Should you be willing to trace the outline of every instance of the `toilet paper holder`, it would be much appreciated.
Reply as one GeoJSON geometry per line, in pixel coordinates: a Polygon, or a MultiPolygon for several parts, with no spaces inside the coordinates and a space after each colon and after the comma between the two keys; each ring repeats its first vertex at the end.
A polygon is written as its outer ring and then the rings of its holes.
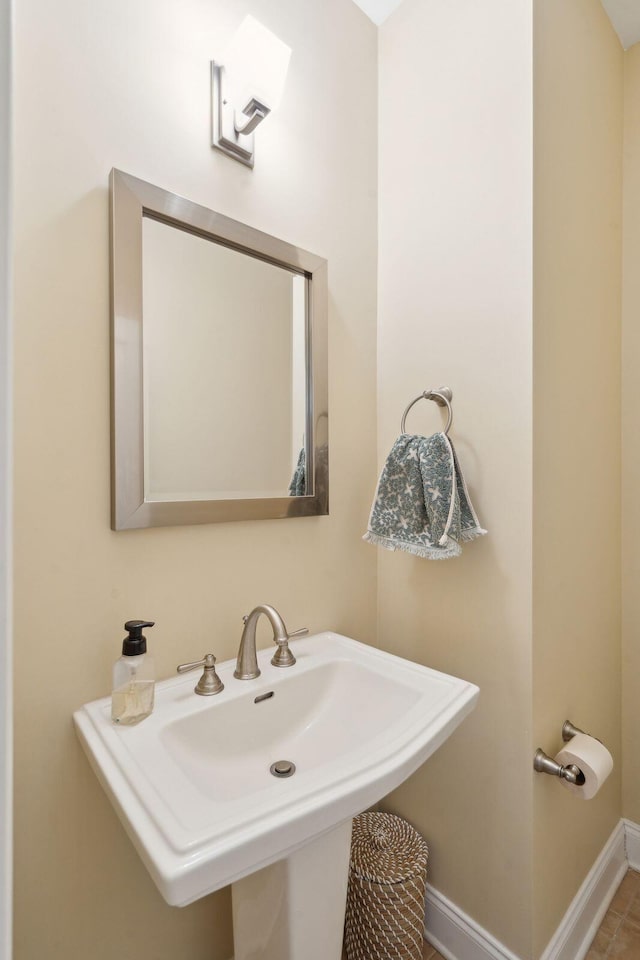
{"type": "MultiPolygon", "coordinates": [[[[537,748],[534,758],[534,770],[559,777],[579,786],[585,784],[585,778],[581,769],[575,764],[564,766],[548,755],[541,748],[537,748]]],[[[575,736],[586,732],[575,726],[571,721],[565,720],[562,729],[562,738],[565,743],[570,741],[575,736]]]]}

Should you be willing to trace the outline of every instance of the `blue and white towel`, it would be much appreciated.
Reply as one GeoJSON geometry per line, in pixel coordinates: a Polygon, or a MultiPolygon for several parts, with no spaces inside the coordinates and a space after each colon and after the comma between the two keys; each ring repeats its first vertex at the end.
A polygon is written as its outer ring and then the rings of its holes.
{"type": "Polygon", "coordinates": [[[290,496],[306,496],[306,461],[305,448],[303,447],[300,452],[297,464],[290,483],[288,492],[290,496]]]}
{"type": "Polygon", "coordinates": [[[444,559],[461,555],[461,543],[485,534],[471,503],[467,489],[452,443],[444,432],[428,437],[404,434],[398,437],[381,472],[366,534],[363,539],[375,545],[391,550],[402,550],[414,555],[430,559],[444,559]]]}

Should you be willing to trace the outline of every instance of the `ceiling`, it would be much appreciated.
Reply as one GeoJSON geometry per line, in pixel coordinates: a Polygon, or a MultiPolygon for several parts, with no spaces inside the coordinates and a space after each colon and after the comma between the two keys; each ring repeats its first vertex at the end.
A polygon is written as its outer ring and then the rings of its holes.
{"type": "MultiPolygon", "coordinates": [[[[604,7],[625,49],[640,41],[640,0],[601,0],[604,7]]],[[[353,0],[370,18],[375,23],[379,25],[398,7],[402,0],[353,0]]]]}
{"type": "Polygon", "coordinates": [[[402,0],[353,0],[370,18],[375,23],[379,25],[399,6],[402,0]]]}
{"type": "Polygon", "coordinates": [[[625,49],[640,41],[640,0],[602,0],[603,5],[625,49]]]}

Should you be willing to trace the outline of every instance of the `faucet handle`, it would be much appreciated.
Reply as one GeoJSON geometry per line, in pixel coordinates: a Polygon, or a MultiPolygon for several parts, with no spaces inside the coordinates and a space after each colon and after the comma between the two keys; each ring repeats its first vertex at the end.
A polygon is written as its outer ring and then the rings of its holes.
{"type": "Polygon", "coordinates": [[[183,664],[177,666],[176,671],[177,673],[181,674],[205,665],[207,664],[207,657],[212,657],[214,665],[216,661],[214,654],[208,654],[200,660],[183,664]]]}
{"type": "Polygon", "coordinates": [[[181,674],[200,667],[204,667],[204,671],[198,683],[194,689],[197,694],[207,696],[216,694],[220,692],[224,689],[224,685],[217,674],[215,667],[216,659],[213,654],[206,654],[204,658],[198,661],[182,664],[177,667],[177,673],[181,674]]]}
{"type": "Polygon", "coordinates": [[[288,640],[308,634],[308,628],[304,627],[292,632],[281,638],[276,638],[275,641],[277,643],[278,649],[271,660],[271,664],[277,667],[288,667],[296,664],[296,659],[288,647],[288,640]]]}

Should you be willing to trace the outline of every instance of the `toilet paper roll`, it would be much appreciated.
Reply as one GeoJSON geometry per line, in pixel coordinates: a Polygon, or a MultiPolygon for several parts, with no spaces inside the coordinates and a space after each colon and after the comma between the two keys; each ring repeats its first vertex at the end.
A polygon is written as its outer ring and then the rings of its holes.
{"type": "Polygon", "coordinates": [[[584,784],[573,784],[563,778],[561,780],[562,785],[576,796],[582,799],[590,799],[595,796],[612,771],[613,765],[613,758],[603,743],[583,733],[574,736],[556,756],[555,760],[563,766],[577,765],[583,773],[585,780],[584,784]]]}

